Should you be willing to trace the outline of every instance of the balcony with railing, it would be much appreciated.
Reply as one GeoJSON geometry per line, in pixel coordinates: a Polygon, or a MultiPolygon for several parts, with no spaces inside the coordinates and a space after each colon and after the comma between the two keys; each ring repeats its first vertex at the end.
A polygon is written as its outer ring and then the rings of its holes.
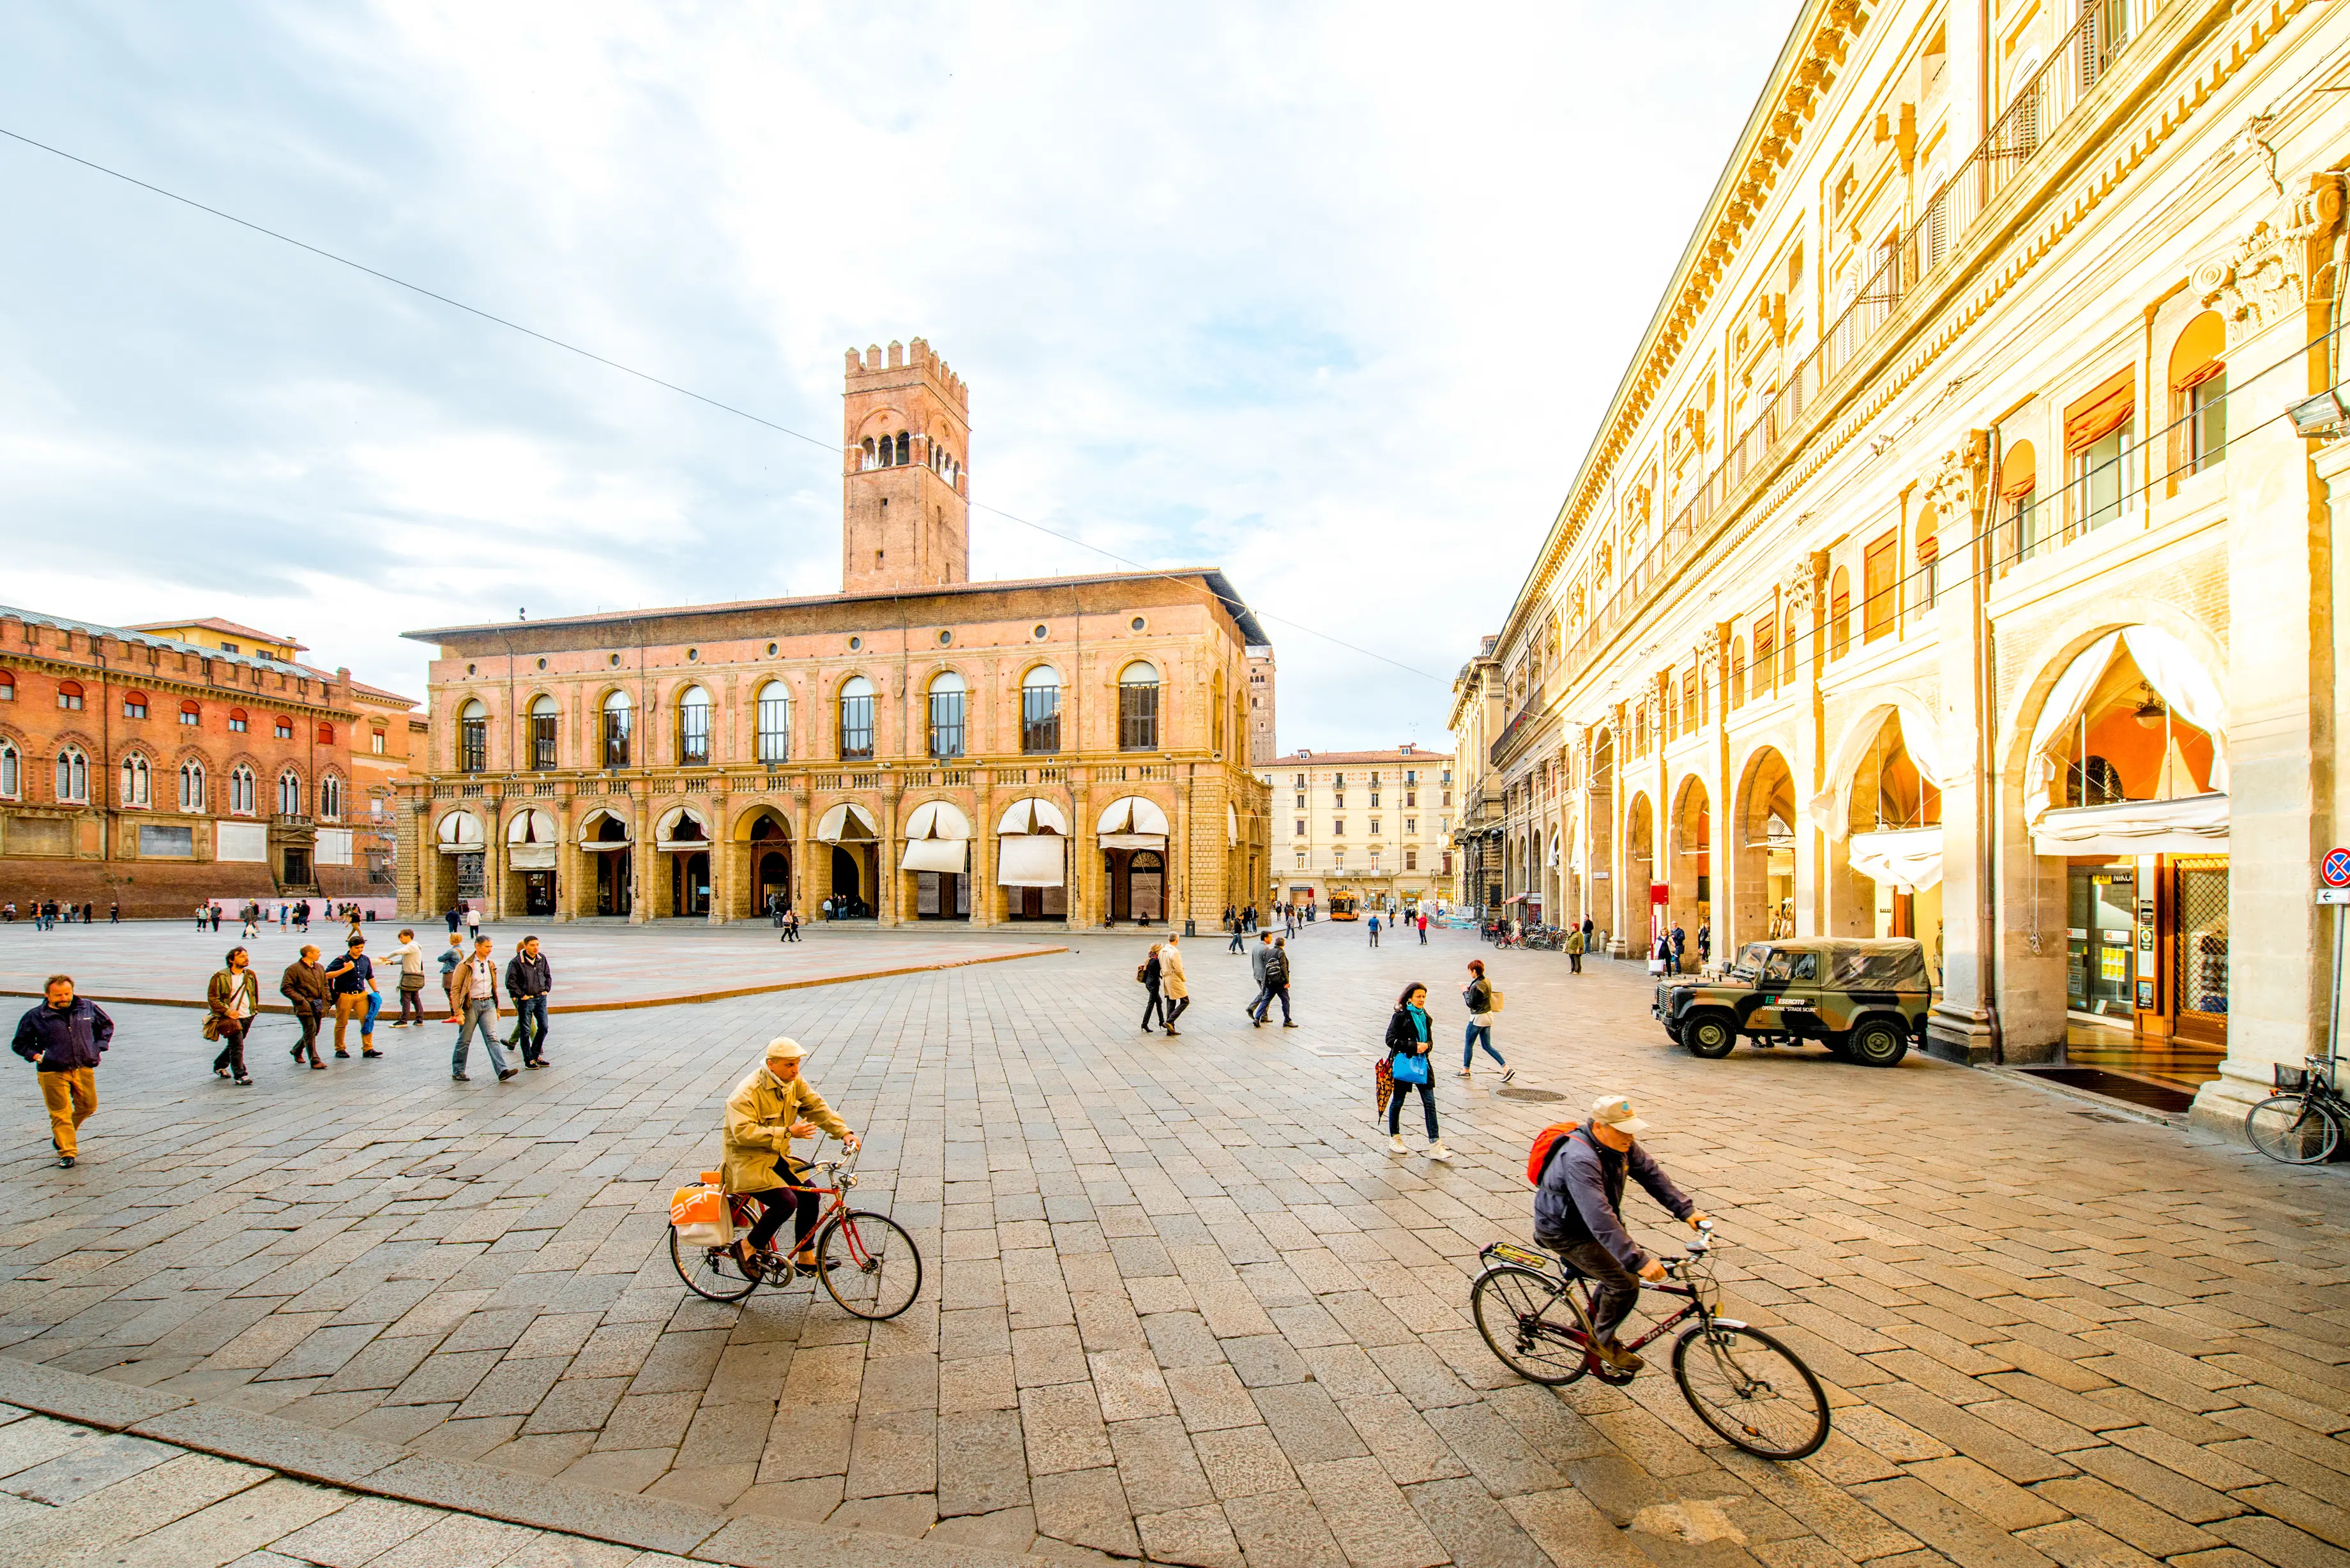
{"type": "Polygon", "coordinates": [[[1679,504],[1655,545],[1626,560],[1618,583],[1595,601],[1567,651],[1565,667],[1580,675],[1589,659],[1682,563],[1747,481],[1789,452],[1824,395],[1919,288],[1940,274],[1955,253],[1951,243],[2017,181],[2058,125],[2103,80],[2127,41],[2127,6],[2119,0],[2096,0],[2044,65],[2017,86],[1996,123],[1958,169],[1922,201],[1839,316],[1828,323],[1809,352],[1782,376],[1748,425],[1731,441],[1718,463],[1679,504]]]}

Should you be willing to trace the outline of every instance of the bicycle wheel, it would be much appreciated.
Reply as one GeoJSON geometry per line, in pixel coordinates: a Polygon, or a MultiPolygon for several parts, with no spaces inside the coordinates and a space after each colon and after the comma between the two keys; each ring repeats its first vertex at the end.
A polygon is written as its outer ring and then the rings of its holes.
{"type": "Polygon", "coordinates": [[[712,1301],[732,1302],[743,1299],[756,1288],[759,1279],[744,1275],[730,1249],[681,1246],[675,1228],[670,1231],[670,1252],[676,1271],[688,1288],[696,1294],[712,1301]]]}
{"type": "Polygon", "coordinates": [[[818,1272],[828,1293],[842,1309],[859,1318],[879,1321],[893,1318],[907,1310],[918,1296],[922,1278],[922,1262],[917,1246],[908,1231],[889,1217],[869,1211],[848,1210],[827,1227],[817,1245],[818,1272]]]}
{"type": "Polygon", "coordinates": [[[2295,1165],[2320,1163],[2331,1158],[2340,1141],[2341,1128],[2330,1106],[2298,1094],[2279,1094],[2263,1100],[2246,1114],[2245,1129],[2248,1139],[2258,1150],[2274,1160],[2295,1165]]]}
{"type": "Polygon", "coordinates": [[[1760,1329],[1716,1324],[1693,1326],[1676,1341],[1671,1365],[1676,1381],[1700,1419],[1731,1444],[1756,1457],[1778,1460],[1802,1459],[1819,1449],[1829,1431],[1829,1411],[1825,1393],[1814,1374],[1791,1350],[1760,1329]]]}
{"type": "Polygon", "coordinates": [[[1590,1366],[1578,1315],[1569,1297],[1551,1277],[1527,1269],[1505,1266],[1489,1269],[1475,1281],[1471,1293],[1472,1311],[1482,1335],[1499,1359],[1527,1380],[1549,1386],[1567,1385],[1582,1377],[1590,1366]],[[1554,1310],[1568,1321],[1561,1322],[1544,1314],[1554,1310]]]}

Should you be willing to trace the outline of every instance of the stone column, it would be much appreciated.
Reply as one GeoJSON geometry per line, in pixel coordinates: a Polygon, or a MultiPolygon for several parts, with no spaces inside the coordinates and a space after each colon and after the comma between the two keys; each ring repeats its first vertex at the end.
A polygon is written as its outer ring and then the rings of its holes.
{"type": "Polygon", "coordinates": [[[992,772],[983,768],[973,768],[972,840],[968,852],[972,857],[967,871],[971,902],[971,924],[986,927],[997,923],[996,903],[999,896],[993,851],[995,826],[992,803],[992,772]]]}
{"type": "Polygon", "coordinates": [[[494,922],[505,919],[508,872],[505,837],[507,827],[504,814],[506,804],[503,798],[493,797],[484,799],[482,811],[484,826],[484,898],[486,920],[494,922]]]}
{"type": "Polygon", "coordinates": [[[1939,1057],[1973,1064],[1988,1062],[1995,1055],[1990,1002],[1991,831],[1998,813],[1995,723],[1986,674],[1987,597],[1993,545],[1981,535],[1991,452],[1987,432],[1970,429],[1943,458],[1924,500],[1939,513],[1938,541],[1968,541],[1965,550],[1939,559],[1936,606],[1930,613],[1940,660],[1934,750],[1940,761],[1944,943],[1942,992],[1928,1021],[1929,1048],[1939,1057]]]}
{"type": "Polygon", "coordinates": [[[553,804],[550,813],[557,824],[553,922],[565,924],[575,919],[579,910],[578,898],[582,869],[588,870],[592,886],[592,867],[582,867],[588,856],[577,846],[577,812],[575,798],[567,794],[553,804]]]}
{"type": "Polygon", "coordinates": [[[1795,800],[1794,896],[1795,935],[1805,937],[1819,936],[1826,930],[1824,884],[1830,873],[1825,865],[1830,845],[1825,827],[1810,804],[1823,789],[1823,711],[1818,678],[1825,666],[1815,589],[1826,556],[1821,552],[1797,564],[1783,587],[1782,618],[1793,618],[1804,640],[1797,653],[1793,703],[1797,711],[1795,755],[1790,759],[1795,800]]]}
{"type": "Polygon", "coordinates": [[[805,774],[795,780],[795,787],[788,798],[794,833],[791,885],[791,902],[804,921],[813,918],[829,891],[829,846],[818,846],[812,837],[815,824],[810,820],[811,800],[805,774]],[[817,891],[816,861],[820,852],[824,860],[824,890],[817,891]]]}
{"type": "Polygon", "coordinates": [[[899,843],[899,780],[893,772],[883,775],[880,807],[881,818],[880,831],[874,847],[877,915],[879,925],[891,928],[900,923],[901,889],[898,851],[899,843]]]}
{"type": "Polygon", "coordinates": [[[741,896],[744,877],[743,863],[744,846],[734,842],[728,828],[729,798],[723,792],[708,796],[712,826],[712,890],[707,923],[721,926],[734,919],[735,900],[741,896]]]}
{"type": "Polygon", "coordinates": [[[1090,785],[1078,770],[1072,769],[1070,787],[1071,805],[1067,920],[1072,930],[1099,924],[1100,917],[1097,893],[1101,875],[1099,852],[1094,844],[1094,824],[1090,785]]]}
{"type": "MultiPolygon", "coordinates": [[[[650,923],[652,919],[652,895],[656,862],[662,858],[653,846],[650,782],[638,778],[624,814],[630,824],[629,871],[632,888],[629,919],[631,923],[650,923]]],[[[665,874],[666,866],[657,867],[665,874]]]]}

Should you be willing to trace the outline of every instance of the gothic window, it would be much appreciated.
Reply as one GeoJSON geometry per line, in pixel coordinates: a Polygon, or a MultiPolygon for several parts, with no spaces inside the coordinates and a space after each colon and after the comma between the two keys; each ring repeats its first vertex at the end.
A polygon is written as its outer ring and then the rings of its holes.
{"type": "Polygon", "coordinates": [[[1148,661],[1137,660],[1123,668],[1118,678],[1119,742],[1120,750],[1154,750],[1159,747],[1159,682],[1158,670],[1148,661]]]}
{"type": "Polygon", "coordinates": [[[22,769],[20,753],[13,743],[0,740],[0,798],[16,799],[20,795],[22,769]]]}
{"type": "Polygon", "coordinates": [[[186,812],[203,812],[206,806],[205,772],[202,763],[192,759],[183,763],[179,771],[179,808],[186,812]]]}
{"type": "Polygon", "coordinates": [[[604,700],[601,711],[601,732],[603,764],[607,769],[629,766],[632,726],[632,705],[626,691],[615,690],[604,700]]]}
{"type": "Polygon", "coordinates": [[[966,684],[962,675],[951,670],[939,674],[931,683],[928,694],[929,753],[935,758],[954,758],[965,754],[966,684]]]}
{"type": "Polygon", "coordinates": [[[711,700],[706,690],[697,685],[688,688],[679,699],[677,720],[677,761],[681,765],[705,765],[711,761],[711,700]]]}
{"type": "Polygon", "coordinates": [[[149,763],[145,758],[136,753],[124,756],[120,764],[121,778],[119,803],[125,807],[145,807],[151,804],[151,782],[149,763]]]}
{"type": "Polygon", "coordinates": [[[843,760],[868,760],[874,755],[874,691],[870,681],[858,675],[844,682],[838,694],[839,754],[843,760]]]}
{"type": "Polygon", "coordinates": [[[759,689],[756,702],[756,761],[772,765],[785,763],[789,757],[789,687],[782,680],[770,680],[759,689]]]}
{"type": "Polygon", "coordinates": [[[278,815],[287,816],[301,816],[303,790],[301,778],[294,770],[289,769],[282,773],[277,782],[276,804],[278,815]]]}
{"type": "Polygon", "coordinates": [[[343,784],[338,775],[329,774],[321,780],[319,794],[319,816],[326,821],[339,821],[342,815],[343,803],[343,784]]]}
{"type": "MultiPolygon", "coordinates": [[[[531,765],[534,771],[549,771],[559,766],[557,751],[559,706],[552,696],[542,694],[532,701],[530,708],[531,765]]],[[[382,752],[383,732],[375,732],[376,751],[382,752]]]]}
{"type": "Polygon", "coordinates": [[[256,778],[251,768],[241,764],[233,770],[230,780],[230,809],[234,815],[251,815],[256,812],[256,778]]]}
{"type": "Polygon", "coordinates": [[[79,749],[70,746],[61,750],[57,758],[55,784],[57,799],[62,803],[87,803],[88,786],[87,757],[79,749]]]}
{"type": "Polygon", "coordinates": [[[467,701],[460,711],[458,770],[466,773],[479,773],[486,771],[488,717],[484,705],[476,700],[467,701]]]}
{"type": "Polygon", "coordinates": [[[900,431],[895,438],[895,465],[905,465],[910,462],[910,432],[900,431]]]}
{"type": "Polygon", "coordinates": [[[1061,683],[1056,670],[1042,664],[1027,672],[1022,681],[1022,750],[1025,754],[1054,754],[1060,750],[1061,683]]]}

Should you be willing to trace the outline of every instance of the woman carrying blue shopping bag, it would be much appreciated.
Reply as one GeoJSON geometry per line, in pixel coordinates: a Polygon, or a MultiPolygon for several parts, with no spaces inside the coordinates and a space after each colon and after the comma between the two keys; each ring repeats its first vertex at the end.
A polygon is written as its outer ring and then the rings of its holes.
{"type": "Polygon", "coordinates": [[[1397,1005],[1386,1033],[1394,1091],[1388,1106],[1391,1153],[1408,1153],[1399,1127],[1407,1085],[1418,1089],[1429,1140],[1425,1154],[1429,1158],[1450,1161],[1451,1156],[1440,1138],[1433,1096],[1430,1055],[1431,1023],[1426,1009],[1427,989],[1416,982],[1407,987],[1397,1005]]]}

